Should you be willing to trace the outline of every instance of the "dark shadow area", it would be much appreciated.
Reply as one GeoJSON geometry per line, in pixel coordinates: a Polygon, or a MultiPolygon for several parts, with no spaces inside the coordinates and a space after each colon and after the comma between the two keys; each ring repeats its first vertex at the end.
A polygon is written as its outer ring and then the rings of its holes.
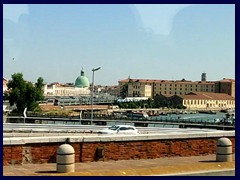
{"type": "Polygon", "coordinates": [[[59,173],[56,171],[35,171],[35,173],[59,173]]]}
{"type": "Polygon", "coordinates": [[[198,161],[201,162],[218,162],[215,160],[205,160],[203,161],[198,161]]]}

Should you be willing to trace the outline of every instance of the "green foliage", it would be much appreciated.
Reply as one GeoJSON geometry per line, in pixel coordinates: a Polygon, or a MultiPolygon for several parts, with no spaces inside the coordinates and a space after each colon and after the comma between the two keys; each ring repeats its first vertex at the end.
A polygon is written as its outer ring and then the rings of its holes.
{"type": "Polygon", "coordinates": [[[124,84],[121,90],[120,94],[121,98],[125,99],[123,98],[127,97],[128,89],[128,84],[124,84]]]}
{"type": "Polygon", "coordinates": [[[119,108],[127,109],[127,108],[131,109],[144,108],[151,108],[153,104],[152,105],[152,100],[150,99],[148,100],[137,101],[123,102],[119,102],[118,104],[119,108]]]}
{"type": "Polygon", "coordinates": [[[153,103],[156,108],[163,107],[168,107],[169,105],[168,99],[164,96],[162,95],[157,95],[159,96],[155,96],[153,102],[153,103]]]}
{"type": "Polygon", "coordinates": [[[26,107],[28,111],[33,111],[37,109],[38,109],[38,101],[40,101],[44,99],[43,92],[43,86],[44,86],[43,82],[43,78],[40,77],[34,85],[30,82],[25,81],[23,78],[23,74],[21,73],[16,73],[12,75],[12,80],[9,80],[7,86],[9,90],[5,95],[7,100],[8,99],[11,106],[15,104],[16,104],[17,110],[15,110],[19,113],[23,112],[26,107]]]}

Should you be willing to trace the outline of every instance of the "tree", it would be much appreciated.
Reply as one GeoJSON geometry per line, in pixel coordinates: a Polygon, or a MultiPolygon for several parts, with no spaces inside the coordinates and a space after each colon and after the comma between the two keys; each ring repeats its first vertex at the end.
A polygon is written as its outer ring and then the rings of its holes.
{"type": "Polygon", "coordinates": [[[120,89],[120,95],[122,99],[123,97],[123,99],[127,97],[128,93],[128,84],[124,84],[122,87],[121,91],[120,89]]]}
{"type": "Polygon", "coordinates": [[[38,101],[40,101],[44,99],[43,92],[43,86],[44,86],[43,82],[43,78],[38,78],[36,83],[34,85],[30,82],[25,81],[23,78],[23,74],[21,73],[16,73],[12,75],[12,80],[8,81],[7,86],[9,90],[5,95],[7,99],[8,99],[11,106],[16,105],[17,109],[16,111],[21,114],[24,110],[26,108],[31,111],[34,111],[38,106],[38,101]]]}

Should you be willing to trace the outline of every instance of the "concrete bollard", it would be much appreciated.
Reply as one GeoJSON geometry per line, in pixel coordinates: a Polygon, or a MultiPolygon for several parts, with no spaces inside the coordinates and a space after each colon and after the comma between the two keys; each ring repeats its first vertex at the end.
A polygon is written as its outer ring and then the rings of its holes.
{"type": "Polygon", "coordinates": [[[74,149],[71,145],[67,144],[63,144],[59,146],[57,150],[57,156],[56,160],[57,164],[57,172],[64,173],[71,172],[75,172],[75,153],[74,149]]]}
{"type": "Polygon", "coordinates": [[[220,138],[220,140],[219,138],[217,142],[216,157],[216,161],[221,162],[232,162],[232,142],[227,138],[220,138]]]}

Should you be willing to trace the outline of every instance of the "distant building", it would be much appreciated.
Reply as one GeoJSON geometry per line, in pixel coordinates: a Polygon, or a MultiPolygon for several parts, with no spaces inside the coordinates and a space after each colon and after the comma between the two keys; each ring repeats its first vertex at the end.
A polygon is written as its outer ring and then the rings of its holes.
{"type": "Polygon", "coordinates": [[[147,84],[143,85],[140,85],[140,82],[137,82],[129,84],[128,89],[128,94],[129,96],[130,94],[132,95],[128,97],[144,97],[151,98],[152,94],[152,86],[147,84]]]}
{"type": "Polygon", "coordinates": [[[9,89],[7,87],[8,79],[7,79],[3,77],[3,94],[5,90],[6,91],[9,89]]]}
{"type": "MultiPolygon", "coordinates": [[[[117,85],[113,86],[104,86],[98,85],[94,87],[97,88],[97,92],[101,93],[105,93],[110,95],[117,96],[119,95],[119,89],[117,85]]],[[[96,90],[95,91],[96,93],[96,90]]]]}
{"type": "Polygon", "coordinates": [[[223,80],[217,81],[215,82],[215,86],[216,92],[223,93],[225,93],[234,97],[235,97],[235,81],[234,79],[230,79],[224,78],[223,80]]]}
{"type": "Polygon", "coordinates": [[[123,91],[127,91],[127,97],[150,97],[152,98],[158,95],[182,95],[187,94],[191,92],[215,92],[215,84],[214,82],[206,81],[198,81],[194,82],[185,80],[185,79],[173,81],[171,80],[158,80],[138,79],[127,79],[119,81],[119,94],[123,93],[123,91]],[[151,92],[150,94],[148,93],[151,92]]]}
{"type": "Polygon", "coordinates": [[[196,110],[194,109],[201,110],[212,110],[231,109],[235,109],[235,98],[227,94],[223,93],[212,93],[200,92],[197,92],[193,93],[188,93],[190,94],[180,96],[181,100],[182,98],[183,105],[187,107],[187,109],[196,110]]]}
{"type": "MultiPolygon", "coordinates": [[[[220,81],[189,81],[184,79],[180,80],[172,81],[174,80],[160,80],[138,79],[133,79],[127,78],[129,79],[120,80],[119,83],[119,95],[123,97],[150,97],[152,98],[158,95],[170,96],[175,95],[183,95],[187,94],[191,92],[204,92],[221,93],[225,93],[233,97],[235,97],[235,80],[231,79],[224,79],[220,81]]],[[[202,80],[206,80],[206,76],[202,74],[202,80]]]]}
{"type": "Polygon", "coordinates": [[[85,75],[84,77],[84,72],[82,69],[81,72],[80,76],[76,78],[75,83],[76,84],[66,83],[68,84],[52,83],[44,86],[44,95],[47,96],[75,96],[86,95],[90,95],[90,91],[89,86],[90,86],[88,78],[85,75]]]}

